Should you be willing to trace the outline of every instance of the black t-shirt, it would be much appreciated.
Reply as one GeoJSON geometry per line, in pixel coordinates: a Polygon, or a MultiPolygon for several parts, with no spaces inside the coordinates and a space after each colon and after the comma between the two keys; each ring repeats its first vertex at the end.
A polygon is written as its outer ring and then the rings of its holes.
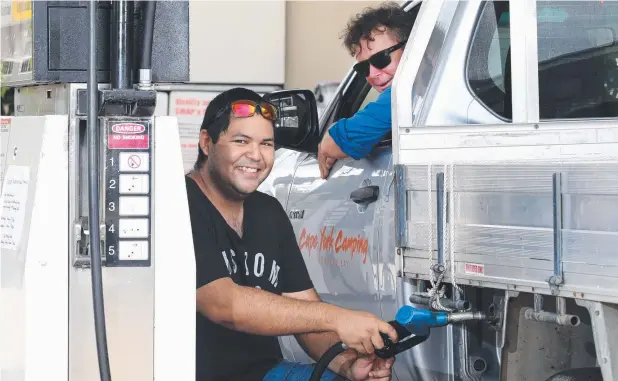
{"type": "MultiPolygon", "coordinates": [[[[242,238],[231,228],[192,178],[186,175],[186,183],[196,261],[197,288],[221,278],[231,278],[236,284],[258,288],[276,294],[296,292],[309,289],[313,286],[296,240],[292,226],[283,208],[275,198],[257,191],[244,200],[243,234],[242,238]]],[[[277,338],[234,331],[213,322],[198,312],[196,326],[196,381],[251,380],[261,381],[266,373],[283,358],[277,338]]]]}

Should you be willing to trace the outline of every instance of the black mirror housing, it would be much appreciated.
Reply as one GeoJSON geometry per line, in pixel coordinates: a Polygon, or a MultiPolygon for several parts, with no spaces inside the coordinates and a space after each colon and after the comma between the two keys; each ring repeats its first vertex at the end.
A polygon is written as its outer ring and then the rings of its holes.
{"type": "Polygon", "coordinates": [[[312,91],[304,89],[296,89],[292,90],[283,90],[271,92],[264,95],[264,99],[276,106],[278,110],[278,119],[275,123],[275,142],[276,146],[298,151],[312,153],[317,153],[317,147],[320,140],[318,114],[316,100],[312,91]]]}

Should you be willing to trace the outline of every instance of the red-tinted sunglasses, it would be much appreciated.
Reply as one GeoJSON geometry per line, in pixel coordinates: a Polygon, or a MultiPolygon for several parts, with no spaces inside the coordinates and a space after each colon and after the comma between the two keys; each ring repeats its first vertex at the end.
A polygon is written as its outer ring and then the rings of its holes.
{"type": "Polygon", "coordinates": [[[277,108],[273,105],[269,103],[265,102],[261,102],[258,104],[257,102],[249,100],[238,100],[231,103],[232,115],[239,118],[250,117],[254,116],[257,111],[260,114],[265,118],[272,121],[277,121],[277,108]]]}

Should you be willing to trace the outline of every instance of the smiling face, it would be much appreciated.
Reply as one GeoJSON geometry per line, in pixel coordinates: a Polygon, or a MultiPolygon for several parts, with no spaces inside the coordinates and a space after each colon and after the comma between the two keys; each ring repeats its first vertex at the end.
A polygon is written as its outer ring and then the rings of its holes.
{"type": "Polygon", "coordinates": [[[242,200],[257,189],[271,171],[274,161],[274,127],[272,122],[257,114],[251,117],[241,118],[231,117],[228,129],[220,135],[216,144],[212,142],[206,130],[202,130],[200,134],[200,145],[206,148],[205,152],[208,157],[205,166],[208,176],[224,197],[233,200],[242,200]]]}
{"type": "MultiPolygon", "coordinates": [[[[355,56],[357,62],[363,61],[369,58],[376,53],[389,48],[401,42],[386,28],[373,29],[371,36],[374,40],[360,39],[360,47],[356,49],[355,56]]],[[[370,64],[369,75],[366,80],[379,92],[382,92],[391,85],[404,49],[398,49],[390,53],[391,63],[382,69],[378,69],[370,64]]]]}

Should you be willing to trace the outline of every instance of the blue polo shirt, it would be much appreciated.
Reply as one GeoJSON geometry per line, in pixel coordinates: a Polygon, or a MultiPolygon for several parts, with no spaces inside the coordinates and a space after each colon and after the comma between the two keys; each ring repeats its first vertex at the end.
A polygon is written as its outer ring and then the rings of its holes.
{"type": "Polygon", "coordinates": [[[391,87],[387,87],[377,98],[374,102],[368,103],[366,107],[358,112],[350,118],[343,118],[337,121],[328,131],[335,142],[344,153],[357,160],[366,156],[370,153],[374,146],[379,143],[386,134],[391,131],[391,87]]]}

